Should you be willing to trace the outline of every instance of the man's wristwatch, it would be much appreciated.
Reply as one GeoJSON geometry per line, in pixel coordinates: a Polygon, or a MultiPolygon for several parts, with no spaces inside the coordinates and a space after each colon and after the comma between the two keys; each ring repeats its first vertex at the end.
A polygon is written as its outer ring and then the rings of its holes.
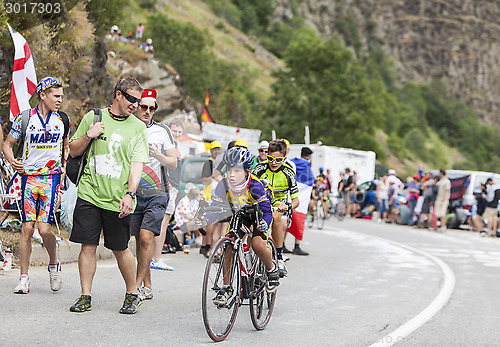
{"type": "Polygon", "coordinates": [[[126,195],[127,194],[130,195],[132,199],[135,199],[136,198],[136,194],[135,192],[127,191],[126,195]]]}

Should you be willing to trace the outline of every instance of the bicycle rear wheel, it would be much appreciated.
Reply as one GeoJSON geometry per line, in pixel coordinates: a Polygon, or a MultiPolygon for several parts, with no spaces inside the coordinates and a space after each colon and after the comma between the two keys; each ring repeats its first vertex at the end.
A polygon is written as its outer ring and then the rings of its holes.
{"type": "Polygon", "coordinates": [[[218,342],[223,341],[229,334],[235,322],[240,304],[241,294],[240,273],[235,261],[235,254],[231,260],[227,250],[233,246],[233,242],[229,237],[224,237],[215,245],[207,262],[204,275],[202,291],[202,311],[205,328],[209,336],[213,341],[218,342]],[[232,294],[225,305],[221,307],[213,302],[213,300],[224,285],[224,274],[226,277],[226,285],[228,282],[232,290],[232,294]],[[231,263],[228,269],[224,270],[224,261],[231,263]]]}
{"type": "MultiPolygon", "coordinates": [[[[264,263],[259,259],[257,259],[257,263],[252,282],[250,300],[250,313],[253,326],[257,330],[263,330],[270,320],[274,307],[277,290],[270,294],[266,291],[265,286],[267,279],[267,272],[264,263]]],[[[273,241],[270,238],[267,243],[272,252],[273,262],[277,263],[277,252],[273,241]]]]}

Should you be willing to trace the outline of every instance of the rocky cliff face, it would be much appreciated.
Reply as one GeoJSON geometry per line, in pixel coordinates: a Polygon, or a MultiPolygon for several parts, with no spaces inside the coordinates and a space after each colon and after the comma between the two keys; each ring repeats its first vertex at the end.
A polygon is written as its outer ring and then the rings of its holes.
{"type": "Polygon", "coordinates": [[[280,21],[289,19],[295,15],[305,18],[307,24],[326,37],[337,31],[353,47],[358,46],[358,53],[366,51],[375,44],[380,45],[389,57],[393,59],[398,70],[399,83],[409,80],[427,82],[434,78],[440,78],[447,84],[451,94],[464,101],[473,108],[485,123],[500,125],[500,118],[497,114],[500,107],[500,27],[498,20],[500,13],[500,2],[481,0],[339,0],[310,0],[297,2],[292,0],[276,0],[277,5],[273,20],[280,21]],[[359,37],[353,29],[353,23],[359,30],[359,37]]]}

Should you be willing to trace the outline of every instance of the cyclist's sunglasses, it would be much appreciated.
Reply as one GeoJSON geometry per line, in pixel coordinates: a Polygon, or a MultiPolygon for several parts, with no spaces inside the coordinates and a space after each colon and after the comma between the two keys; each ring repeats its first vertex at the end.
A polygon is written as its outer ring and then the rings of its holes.
{"type": "Polygon", "coordinates": [[[142,100],[139,98],[137,98],[120,89],[118,89],[126,99],[128,102],[133,103],[138,103],[142,100]]]}
{"type": "Polygon", "coordinates": [[[51,128],[50,124],[46,124],[45,127],[44,134],[44,138],[45,142],[47,142],[51,140],[51,136],[50,132],[51,128]]]}
{"type": "Polygon", "coordinates": [[[267,155],[267,158],[269,162],[274,162],[278,164],[280,164],[284,162],[286,158],[287,157],[278,157],[276,158],[269,155],[267,155]]]}
{"type": "Polygon", "coordinates": [[[155,106],[149,106],[140,104],[139,107],[144,111],[148,110],[148,107],[150,112],[155,112],[156,108],[155,106]]]}

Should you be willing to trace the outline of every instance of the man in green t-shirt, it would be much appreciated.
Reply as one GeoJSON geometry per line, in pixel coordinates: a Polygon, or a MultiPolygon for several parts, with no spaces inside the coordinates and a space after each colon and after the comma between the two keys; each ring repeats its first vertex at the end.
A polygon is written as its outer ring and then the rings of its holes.
{"type": "Polygon", "coordinates": [[[87,162],[78,186],[78,197],[74,212],[73,225],[70,241],[82,244],[79,259],[79,268],[82,293],[70,310],[74,312],[82,312],[91,310],[91,295],[92,283],[96,268],[96,252],[102,229],[104,237],[104,246],[112,251],[115,256],[126,285],[126,295],[120,313],[134,314],[141,303],[136,288],[136,270],[135,259],[128,247],[130,235],[130,215],[135,207],[136,192],[143,168],[143,163],[149,163],[148,141],[145,124],[131,114],[137,109],[143,89],[135,78],[128,77],[119,81],[115,87],[113,104],[108,108],[102,110],[102,121],[94,123],[94,111],[89,112],[85,115],[70,142],[70,155],[74,157],[82,155],[90,143],[87,153],[87,162]]]}

